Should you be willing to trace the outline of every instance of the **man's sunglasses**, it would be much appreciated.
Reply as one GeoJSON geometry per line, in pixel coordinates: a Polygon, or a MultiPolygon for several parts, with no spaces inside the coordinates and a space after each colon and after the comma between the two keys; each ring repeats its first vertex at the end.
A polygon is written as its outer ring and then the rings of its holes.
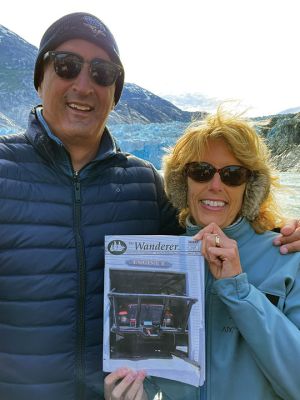
{"type": "Polygon", "coordinates": [[[204,162],[192,162],[185,165],[185,171],[186,175],[195,181],[200,182],[208,182],[214,177],[215,173],[219,173],[221,181],[225,184],[231,186],[238,186],[244,184],[249,179],[252,174],[250,170],[245,167],[237,165],[231,165],[218,169],[212,165],[208,163],[204,162]]]}
{"type": "Polygon", "coordinates": [[[89,70],[91,78],[99,85],[104,86],[108,86],[113,85],[123,71],[122,67],[111,62],[98,58],[93,59],[91,62],[87,62],[79,55],[71,52],[63,51],[48,51],[44,56],[44,61],[51,60],[54,62],[54,69],[56,73],[60,78],[67,79],[74,79],[79,75],[82,68],[85,63],[89,63],[89,70]]]}

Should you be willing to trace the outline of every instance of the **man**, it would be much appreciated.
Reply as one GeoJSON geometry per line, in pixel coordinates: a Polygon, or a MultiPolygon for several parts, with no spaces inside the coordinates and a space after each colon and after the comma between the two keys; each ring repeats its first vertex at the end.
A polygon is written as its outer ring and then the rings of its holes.
{"type": "MultiPolygon", "coordinates": [[[[103,377],[101,373],[102,347],[102,307],[103,301],[104,235],[121,234],[179,234],[174,211],[166,199],[161,178],[150,163],[120,152],[106,127],[106,122],[110,112],[119,100],[124,82],[124,72],[115,40],[106,26],[94,16],[86,13],[75,13],[63,17],[51,25],[42,38],[35,65],[34,82],[43,104],[30,112],[28,129],[25,133],[0,138],[0,192],[1,200],[0,218],[2,229],[0,249],[0,361],[0,400],[91,400],[103,398],[103,377]]],[[[136,391],[143,395],[140,383],[145,379],[142,373],[135,375],[123,370],[118,372],[117,378],[129,377],[121,384],[127,389],[136,378],[136,391]]],[[[116,386],[116,375],[112,375],[107,397],[116,386]]],[[[289,234],[294,232],[297,225],[295,221],[287,228],[289,234]]],[[[299,232],[295,232],[288,241],[299,240],[299,232]]]]}

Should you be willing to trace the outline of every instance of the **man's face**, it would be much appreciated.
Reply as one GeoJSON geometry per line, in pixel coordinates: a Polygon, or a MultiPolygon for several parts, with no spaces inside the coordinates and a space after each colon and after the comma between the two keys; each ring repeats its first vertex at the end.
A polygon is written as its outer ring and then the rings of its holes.
{"type": "MultiPolygon", "coordinates": [[[[85,62],[78,76],[72,79],[64,79],[59,77],[55,72],[53,65],[53,61],[49,61],[44,67],[44,76],[39,88],[39,94],[43,102],[43,116],[56,136],[59,137],[66,146],[79,144],[83,146],[98,146],[104,129],[107,118],[114,104],[114,98],[115,84],[106,87],[98,85],[91,77],[89,73],[89,64],[85,62]]],[[[95,58],[100,58],[107,61],[111,61],[106,51],[95,45],[87,41],[80,39],[73,39],[65,42],[55,49],[57,51],[67,51],[75,53],[81,56],[85,61],[89,62],[95,58]]]]}

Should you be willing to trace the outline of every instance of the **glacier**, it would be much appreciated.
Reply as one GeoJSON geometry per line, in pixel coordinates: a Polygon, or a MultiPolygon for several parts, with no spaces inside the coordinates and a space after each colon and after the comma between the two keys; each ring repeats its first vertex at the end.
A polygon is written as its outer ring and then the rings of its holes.
{"type": "Polygon", "coordinates": [[[183,132],[188,125],[186,122],[172,122],[168,123],[151,123],[146,125],[144,124],[115,124],[108,126],[111,133],[116,139],[118,144],[123,152],[128,152],[136,156],[149,161],[158,169],[161,169],[161,160],[166,151],[166,149],[172,147],[175,143],[177,139],[183,132]]]}

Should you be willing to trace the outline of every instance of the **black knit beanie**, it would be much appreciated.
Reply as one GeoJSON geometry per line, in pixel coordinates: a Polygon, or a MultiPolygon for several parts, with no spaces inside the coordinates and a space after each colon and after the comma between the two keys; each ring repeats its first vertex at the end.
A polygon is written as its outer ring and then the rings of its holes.
{"type": "MultiPolygon", "coordinates": [[[[113,62],[123,67],[119,55],[118,47],[112,34],[103,22],[96,17],[90,14],[81,12],[66,15],[54,22],[45,32],[41,40],[35,65],[34,76],[34,85],[37,90],[43,78],[43,58],[45,53],[50,50],[54,50],[61,44],[72,39],[83,39],[93,43],[107,52],[113,62]]],[[[116,81],[115,94],[115,105],[119,101],[124,83],[124,71],[116,81]]]]}

